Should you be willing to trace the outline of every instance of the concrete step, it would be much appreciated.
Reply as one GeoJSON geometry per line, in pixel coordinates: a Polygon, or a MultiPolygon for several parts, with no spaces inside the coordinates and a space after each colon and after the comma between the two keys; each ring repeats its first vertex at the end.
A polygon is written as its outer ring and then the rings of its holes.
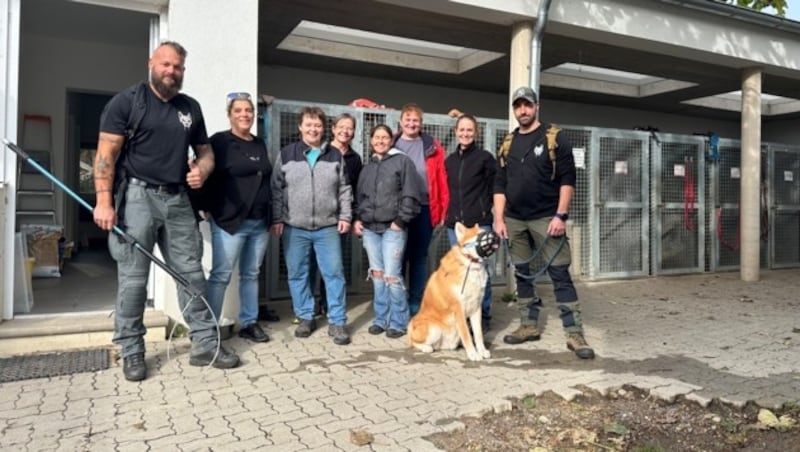
{"type": "MultiPolygon", "coordinates": [[[[0,356],[6,356],[42,352],[106,346],[111,346],[114,328],[113,313],[80,313],[20,316],[0,323],[0,356]]],[[[144,320],[147,331],[145,342],[154,342],[165,341],[169,319],[161,310],[146,309],[144,320]]]]}

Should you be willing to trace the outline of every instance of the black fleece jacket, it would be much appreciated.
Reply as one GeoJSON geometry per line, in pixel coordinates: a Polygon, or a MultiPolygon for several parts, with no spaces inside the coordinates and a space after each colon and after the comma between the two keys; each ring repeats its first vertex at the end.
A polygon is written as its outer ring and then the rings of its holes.
{"type": "Polygon", "coordinates": [[[496,162],[492,154],[477,147],[474,142],[465,149],[458,149],[446,158],[445,165],[450,196],[450,200],[445,221],[445,225],[451,229],[457,221],[468,227],[476,224],[483,225],[491,225],[493,221],[492,208],[492,202],[494,182],[496,171],[496,162]]]}

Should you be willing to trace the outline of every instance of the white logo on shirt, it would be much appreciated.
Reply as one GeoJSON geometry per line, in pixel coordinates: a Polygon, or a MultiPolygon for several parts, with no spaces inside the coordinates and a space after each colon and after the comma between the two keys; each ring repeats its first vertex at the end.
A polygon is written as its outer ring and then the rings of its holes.
{"type": "Polygon", "coordinates": [[[534,152],[537,157],[540,156],[543,152],[543,144],[539,144],[541,145],[537,145],[534,149],[534,152]]]}
{"type": "Polygon", "coordinates": [[[188,113],[184,114],[179,111],[178,113],[178,117],[181,123],[184,127],[185,129],[189,129],[190,128],[192,124],[192,120],[191,113],[188,113]]]}

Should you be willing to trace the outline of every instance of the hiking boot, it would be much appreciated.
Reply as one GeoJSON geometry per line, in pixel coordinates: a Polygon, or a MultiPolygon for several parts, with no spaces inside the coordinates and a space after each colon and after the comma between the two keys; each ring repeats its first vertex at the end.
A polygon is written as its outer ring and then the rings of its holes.
{"type": "Polygon", "coordinates": [[[239,336],[248,340],[255,342],[268,342],[270,338],[256,322],[246,327],[241,328],[239,332],[239,336]]]}
{"type": "Polygon", "coordinates": [[[399,338],[406,334],[406,332],[405,331],[389,328],[386,332],[386,336],[389,338],[394,339],[399,338]]]}
{"type": "Polygon", "coordinates": [[[123,358],[123,372],[126,380],[131,381],[140,381],[146,379],[147,369],[143,351],[139,353],[136,353],[127,357],[123,358]]]}
{"type": "Polygon", "coordinates": [[[377,335],[381,334],[386,330],[382,327],[377,325],[371,325],[368,330],[368,333],[372,335],[377,335]]]}
{"type": "Polygon", "coordinates": [[[350,343],[351,339],[349,334],[346,329],[344,325],[330,325],[328,329],[328,335],[333,337],[333,342],[337,345],[346,345],[350,343]]]}
{"type": "Polygon", "coordinates": [[[575,332],[573,333],[568,333],[567,338],[567,348],[575,353],[580,359],[593,359],[595,356],[593,349],[587,343],[582,333],[575,332]]]}
{"type": "Polygon", "coordinates": [[[236,367],[240,361],[237,355],[221,346],[219,346],[218,352],[216,346],[205,352],[190,356],[189,364],[193,366],[206,366],[210,365],[215,368],[222,369],[226,369],[236,367]]]}
{"type": "Polygon", "coordinates": [[[541,336],[541,332],[536,326],[530,325],[522,325],[516,330],[508,335],[504,336],[503,341],[508,344],[515,345],[530,341],[538,341],[541,336]]]}
{"type": "Polygon", "coordinates": [[[306,338],[310,336],[313,331],[317,329],[316,321],[313,319],[310,320],[300,319],[300,322],[294,333],[295,337],[302,338],[306,338]]]}

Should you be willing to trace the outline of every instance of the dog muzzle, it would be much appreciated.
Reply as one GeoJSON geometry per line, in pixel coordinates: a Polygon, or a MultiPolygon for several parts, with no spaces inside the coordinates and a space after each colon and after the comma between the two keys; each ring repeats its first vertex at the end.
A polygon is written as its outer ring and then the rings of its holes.
{"type": "Polygon", "coordinates": [[[500,237],[494,231],[481,231],[477,237],[475,244],[476,254],[482,258],[487,258],[493,254],[499,249],[500,243],[500,237]]]}

